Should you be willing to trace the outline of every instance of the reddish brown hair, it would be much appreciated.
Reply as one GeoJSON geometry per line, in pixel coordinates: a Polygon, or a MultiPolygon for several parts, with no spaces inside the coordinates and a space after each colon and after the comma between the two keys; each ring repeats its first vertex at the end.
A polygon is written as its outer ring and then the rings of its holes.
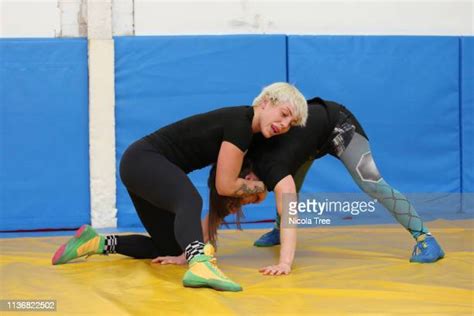
{"type": "MultiPolygon", "coordinates": [[[[209,236],[209,241],[216,247],[217,235],[217,229],[223,224],[227,226],[229,224],[225,222],[225,217],[232,213],[231,211],[235,210],[235,223],[238,229],[241,229],[240,221],[243,216],[241,201],[241,198],[224,196],[218,194],[215,183],[216,175],[216,165],[214,164],[211,169],[208,180],[209,194],[209,223],[208,228],[209,236]]],[[[243,178],[252,171],[252,165],[250,160],[245,159],[243,163],[239,177],[243,178]]]]}

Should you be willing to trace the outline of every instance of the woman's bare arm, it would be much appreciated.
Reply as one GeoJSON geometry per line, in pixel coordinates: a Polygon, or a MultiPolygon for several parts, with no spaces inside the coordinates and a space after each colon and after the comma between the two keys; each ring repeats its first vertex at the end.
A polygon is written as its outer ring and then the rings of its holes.
{"type": "Polygon", "coordinates": [[[230,142],[224,141],[221,145],[217,161],[216,180],[216,189],[219,194],[225,196],[240,197],[252,194],[262,193],[266,190],[265,185],[260,181],[256,181],[246,180],[238,177],[241,168],[245,153],[243,152],[236,146],[230,142]]]}
{"type": "MultiPolygon", "coordinates": [[[[281,275],[290,273],[294,259],[297,240],[297,235],[296,228],[292,228],[281,226],[280,231],[281,245],[279,262],[277,265],[273,265],[262,268],[259,271],[266,275],[281,275]]],[[[292,176],[290,175],[279,181],[274,190],[278,213],[283,219],[283,209],[284,211],[283,198],[284,194],[288,194],[288,196],[296,197],[296,186],[292,176]]]]}

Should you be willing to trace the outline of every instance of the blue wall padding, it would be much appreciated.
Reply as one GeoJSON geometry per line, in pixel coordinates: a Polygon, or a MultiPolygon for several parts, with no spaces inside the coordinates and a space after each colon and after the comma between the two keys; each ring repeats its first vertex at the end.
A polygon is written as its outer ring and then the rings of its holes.
{"type": "MultiPolygon", "coordinates": [[[[276,81],[286,81],[286,36],[190,36],[168,37],[119,37],[115,39],[116,73],[116,126],[117,168],[123,152],[132,142],[161,127],[189,116],[225,106],[250,104],[264,86],[276,81]]],[[[120,227],[140,225],[138,218],[124,187],[117,174],[117,193],[118,223],[120,227]]],[[[207,185],[208,167],[189,175],[204,199],[204,208],[207,209],[207,185]]],[[[268,218],[273,211],[273,200],[268,199],[269,207],[259,206],[269,212],[265,216],[257,212],[248,212],[248,219],[257,218],[268,218]]]]}
{"type": "MultiPolygon", "coordinates": [[[[356,115],[368,135],[375,160],[386,181],[403,192],[460,192],[459,64],[459,40],[455,37],[407,37],[323,36],[289,36],[288,45],[289,82],[296,84],[306,96],[317,96],[342,103],[356,115]]],[[[355,192],[359,191],[342,164],[331,156],[315,162],[306,180],[303,190],[309,192],[355,192]]]]}
{"type": "Polygon", "coordinates": [[[463,188],[464,192],[474,192],[474,37],[465,37],[461,39],[462,72],[461,76],[462,80],[461,86],[462,96],[462,123],[463,157],[462,161],[463,165],[463,188]]]}
{"type": "Polygon", "coordinates": [[[90,221],[88,134],[88,90],[87,41],[83,39],[51,39],[21,40],[0,40],[0,175],[0,230],[76,227],[90,221]]]}
{"type": "MultiPolygon", "coordinates": [[[[273,35],[269,36],[188,36],[166,37],[116,37],[116,121],[117,167],[124,150],[135,140],[165,125],[191,115],[226,106],[250,104],[262,87],[274,81],[288,81],[297,85],[307,97],[318,96],[343,103],[356,114],[369,136],[376,161],[385,179],[402,192],[460,192],[474,192],[474,59],[474,37],[436,37],[296,36],[273,35]]],[[[74,227],[90,222],[88,132],[88,96],[87,43],[86,39],[1,39],[0,44],[0,230],[11,230],[74,227]]],[[[303,192],[352,192],[358,190],[342,165],[331,156],[316,161],[303,188],[303,192]]],[[[120,227],[141,226],[125,190],[118,177],[117,197],[118,217],[120,227]]],[[[248,221],[272,218],[274,214],[274,197],[270,194],[265,202],[246,211],[248,221]]],[[[204,199],[205,213],[207,209],[207,167],[190,175],[204,199]]],[[[420,214],[426,219],[450,216],[428,213],[420,209],[420,214]]]]}

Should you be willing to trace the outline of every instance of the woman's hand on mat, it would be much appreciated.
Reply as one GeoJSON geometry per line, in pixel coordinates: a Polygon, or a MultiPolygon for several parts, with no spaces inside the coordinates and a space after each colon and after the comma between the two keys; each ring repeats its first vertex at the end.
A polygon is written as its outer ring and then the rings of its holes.
{"type": "Polygon", "coordinates": [[[278,263],[280,264],[276,265],[269,266],[259,269],[259,273],[260,272],[265,275],[286,275],[290,273],[291,271],[291,266],[285,263],[278,263]]]}
{"type": "Polygon", "coordinates": [[[167,264],[183,265],[187,263],[184,253],[182,255],[178,256],[168,256],[158,257],[152,260],[152,263],[159,263],[164,265],[167,264]]]}

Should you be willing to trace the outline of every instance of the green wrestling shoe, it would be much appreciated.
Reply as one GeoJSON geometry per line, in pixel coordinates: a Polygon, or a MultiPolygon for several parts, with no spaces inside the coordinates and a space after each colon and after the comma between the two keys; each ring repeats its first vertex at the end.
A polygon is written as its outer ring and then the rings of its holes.
{"type": "Polygon", "coordinates": [[[95,254],[103,254],[105,244],[105,240],[104,236],[100,236],[90,225],[83,225],[76,232],[75,236],[71,238],[68,242],[59,247],[59,248],[55,253],[52,259],[52,265],[64,264],[74,259],[95,254]]]}
{"type": "Polygon", "coordinates": [[[204,248],[204,255],[196,255],[189,263],[189,270],[184,274],[183,281],[183,285],[186,287],[207,287],[222,291],[242,291],[242,287],[228,278],[217,266],[215,257],[214,256],[214,247],[208,243],[204,248]]]}

